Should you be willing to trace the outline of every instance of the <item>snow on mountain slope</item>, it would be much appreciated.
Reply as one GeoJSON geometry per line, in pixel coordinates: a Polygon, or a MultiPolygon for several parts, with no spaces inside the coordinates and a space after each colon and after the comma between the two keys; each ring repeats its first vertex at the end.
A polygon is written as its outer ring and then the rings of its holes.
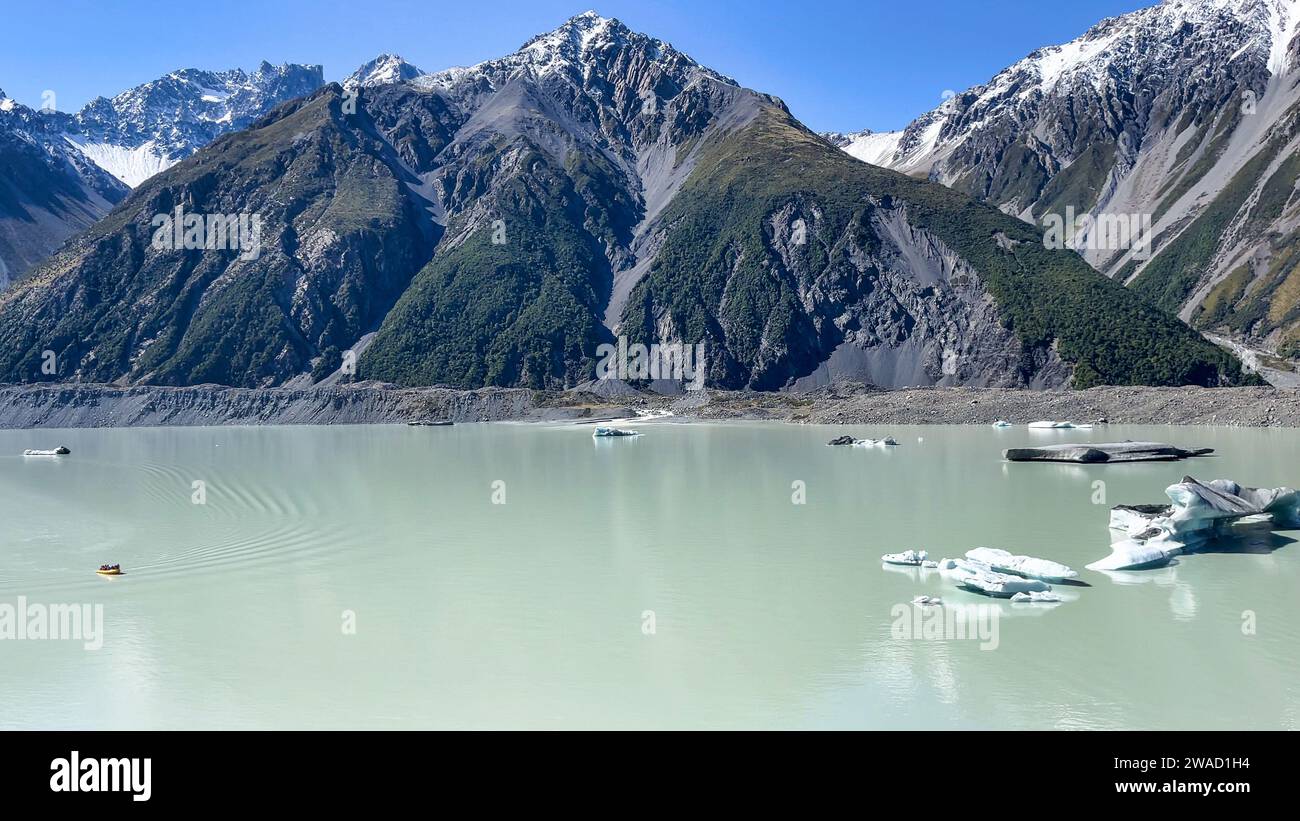
{"type": "Polygon", "coordinates": [[[134,188],[152,176],[175,164],[180,158],[167,155],[161,152],[152,139],[134,148],[103,143],[79,142],[72,136],[65,136],[66,141],[96,164],[129,187],[134,188]]]}
{"type": "Polygon", "coordinates": [[[563,163],[571,150],[580,149],[610,162],[642,205],[627,248],[617,244],[611,251],[615,280],[604,321],[615,326],[627,297],[646,272],[651,256],[649,229],[694,168],[694,152],[707,136],[743,127],[763,105],[785,106],[777,99],[740,88],[733,79],[701,65],[666,42],[632,31],[620,22],[589,11],[574,17],[555,30],[532,38],[515,53],[468,67],[457,67],[415,77],[409,85],[440,97],[466,121],[445,153],[460,152],[493,134],[529,137],[563,163]]]}
{"type": "Polygon", "coordinates": [[[276,67],[264,61],[251,75],[239,69],[217,72],[183,69],[108,99],[101,97],[92,101],[73,117],[66,134],[69,143],[85,147],[86,155],[132,188],[153,174],[165,169],[227,132],[244,128],[278,104],[309,93],[323,85],[322,67],[287,64],[276,67]]]}
{"type": "Polygon", "coordinates": [[[351,90],[401,82],[412,80],[424,74],[420,69],[404,60],[399,55],[383,54],[359,68],[341,84],[346,89],[351,90]]]}
{"type": "Polygon", "coordinates": [[[1161,4],[1102,21],[1070,43],[1038,49],[985,83],[960,94],[907,126],[894,146],[870,133],[827,136],[855,157],[964,190],[1032,223],[1073,212],[1096,219],[1074,235],[1074,245],[1097,269],[1121,279],[1192,323],[1293,355],[1300,354],[1300,299],[1287,278],[1292,238],[1299,245],[1292,188],[1300,111],[1300,0],[1166,0],[1161,4]],[[1098,227],[1104,219],[1149,219],[1155,254],[1145,254],[1139,243],[1105,242],[1098,227]]]}
{"type": "Polygon", "coordinates": [[[873,165],[884,166],[891,160],[896,153],[903,134],[902,130],[891,132],[874,132],[866,130],[851,134],[829,133],[825,135],[832,143],[858,159],[873,165]]]}
{"type": "Polygon", "coordinates": [[[6,269],[5,280],[18,279],[72,235],[94,223],[133,188],[230,131],[244,128],[279,104],[317,89],[324,83],[320,67],[263,64],[254,72],[181,70],[108,99],[96,98],[75,115],[56,111],[36,111],[0,93],[0,164],[7,170],[0,187],[7,189],[0,197],[0,261],[6,269]]]}

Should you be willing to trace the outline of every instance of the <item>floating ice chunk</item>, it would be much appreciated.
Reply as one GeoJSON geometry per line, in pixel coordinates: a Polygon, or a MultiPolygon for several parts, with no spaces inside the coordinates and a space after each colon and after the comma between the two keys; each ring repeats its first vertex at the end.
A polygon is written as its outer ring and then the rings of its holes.
{"type": "Polygon", "coordinates": [[[1067,429],[1075,427],[1073,424],[1067,421],[1060,421],[1044,420],[1030,423],[1028,427],[1032,429],[1067,429]]]}
{"type": "Polygon", "coordinates": [[[942,599],[943,598],[925,595],[916,596],[911,603],[922,606],[937,605],[942,604],[942,599]]]}
{"type": "Polygon", "coordinates": [[[593,432],[593,438],[613,437],[636,436],[640,435],[639,431],[608,427],[597,427],[593,432]]]}
{"type": "Polygon", "coordinates": [[[59,446],[58,448],[46,450],[40,449],[28,449],[24,451],[23,456],[61,456],[70,454],[70,450],[64,446],[59,446]]]}
{"type": "Polygon", "coordinates": [[[922,550],[908,550],[900,553],[886,554],[881,557],[882,561],[890,564],[920,566],[928,559],[928,555],[926,551],[922,550]]]}
{"type": "Polygon", "coordinates": [[[1007,428],[1012,427],[1012,423],[1008,421],[1004,420],[997,420],[991,427],[998,428],[1007,428]]]}
{"type": "Polygon", "coordinates": [[[941,573],[958,575],[968,573],[987,570],[991,569],[987,565],[979,562],[962,559],[944,558],[937,563],[941,573]]]}
{"type": "Polygon", "coordinates": [[[1172,503],[1168,505],[1120,505],[1111,510],[1110,527],[1130,537],[1113,544],[1110,556],[1088,565],[1088,569],[1101,570],[1142,569],[1164,565],[1171,557],[1191,547],[1225,534],[1232,523],[1247,517],[1267,517],[1275,528],[1291,528],[1300,526],[1300,493],[1288,487],[1269,489],[1246,487],[1230,480],[1214,480],[1204,483],[1185,476],[1182,481],[1167,488],[1166,493],[1172,503]]]}
{"type": "Polygon", "coordinates": [[[1112,552],[1109,556],[1086,565],[1087,569],[1098,571],[1117,570],[1132,570],[1151,569],[1164,566],[1171,560],[1174,551],[1164,549],[1156,544],[1150,544],[1143,540],[1128,539],[1112,544],[1112,552]]]}
{"type": "Polygon", "coordinates": [[[857,447],[897,446],[898,442],[892,437],[886,437],[879,439],[872,439],[872,438],[856,440],[851,445],[857,447]]]}
{"type": "Polygon", "coordinates": [[[939,566],[938,562],[931,560],[925,560],[921,562],[921,567],[928,569],[937,569],[939,566]]]}
{"type": "Polygon", "coordinates": [[[1023,602],[1059,602],[1063,601],[1062,597],[1056,593],[1048,591],[1037,591],[1035,592],[1018,592],[1011,596],[1011,601],[1016,603],[1023,602]]]}
{"type": "Polygon", "coordinates": [[[958,576],[959,586],[972,591],[998,598],[1009,598],[1017,593],[1045,592],[1051,590],[1051,586],[1040,580],[1020,577],[988,570],[978,570],[958,576]]]}
{"type": "Polygon", "coordinates": [[[1022,555],[1014,555],[1005,550],[985,547],[979,547],[966,552],[967,559],[986,564],[995,571],[1031,578],[1057,582],[1077,577],[1078,573],[1068,566],[1049,560],[1022,555]]]}
{"type": "Polygon", "coordinates": [[[1062,444],[1037,447],[1011,448],[1003,451],[1003,457],[1009,461],[1017,462],[1036,461],[1067,462],[1091,464],[1143,461],[1172,461],[1214,453],[1212,448],[1195,448],[1188,450],[1164,443],[1144,442],[1122,442],[1116,443],[1062,444]]]}

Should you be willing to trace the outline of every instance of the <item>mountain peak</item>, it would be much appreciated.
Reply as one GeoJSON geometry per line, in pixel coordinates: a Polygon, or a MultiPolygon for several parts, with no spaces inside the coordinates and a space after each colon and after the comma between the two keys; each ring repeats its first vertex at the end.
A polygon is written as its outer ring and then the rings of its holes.
{"type": "Polygon", "coordinates": [[[546,53],[561,53],[572,59],[578,57],[598,38],[607,33],[622,35],[631,34],[630,30],[616,19],[606,18],[593,11],[588,11],[570,18],[554,30],[534,36],[520,48],[519,53],[531,52],[546,53]]]}
{"type": "Polygon", "coordinates": [[[360,67],[341,83],[345,89],[352,89],[382,85],[407,81],[423,75],[423,71],[406,61],[397,54],[383,53],[360,67]]]}
{"type": "Polygon", "coordinates": [[[447,90],[482,78],[493,89],[522,74],[542,79],[558,75],[569,77],[571,82],[586,82],[582,78],[603,75],[619,57],[630,50],[644,54],[649,61],[671,67],[680,79],[688,75],[703,75],[728,85],[737,85],[734,80],[699,64],[667,43],[632,30],[615,18],[605,18],[592,10],[570,18],[554,30],[533,37],[511,55],[486,61],[470,67],[454,67],[420,77],[416,85],[447,90]]]}

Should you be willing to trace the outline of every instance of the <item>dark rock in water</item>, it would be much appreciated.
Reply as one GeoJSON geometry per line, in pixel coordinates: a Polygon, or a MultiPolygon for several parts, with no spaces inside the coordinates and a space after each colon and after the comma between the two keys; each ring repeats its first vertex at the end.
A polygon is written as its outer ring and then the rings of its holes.
{"type": "Polygon", "coordinates": [[[60,446],[54,450],[57,455],[68,455],[71,453],[70,449],[65,446],[60,446]]]}
{"type": "Polygon", "coordinates": [[[826,443],[830,446],[850,446],[859,441],[853,437],[848,435],[844,435],[836,438],[826,443]]]}
{"type": "Polygon", "coordinates": [[[1004,459],[1015,462],[1040,461],[1098,464],[1145,461],[1174,461],[1213,453],[1213,448],[1182,449],[1169,444],[1145,442],[1124,442],[1120,443],[1092,443],[1051,445],[1038,447],[1006,449],[1003,453],[1004,459]]]}
{"type": "Polygon", "coordinates": [[[451,420],[417,420],[415,421],[410,421],[406,424],[410,426],[450,426],[454,424],[451,420]]]}

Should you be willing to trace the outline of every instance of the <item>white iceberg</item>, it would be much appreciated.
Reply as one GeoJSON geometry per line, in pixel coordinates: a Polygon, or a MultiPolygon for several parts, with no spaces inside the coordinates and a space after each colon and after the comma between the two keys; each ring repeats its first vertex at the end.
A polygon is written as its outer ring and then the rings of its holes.
{"type": "Polygon", "coordinates": [[[922,550],[908,550],[900,553],[886,554],[881,557],[881,560],[886,563],[900,565],[920,566],[928,559],[928,555],[926,551],[922,550]]]}
{"type": "Polygon", "coordinates": [[[61,456],[70,454],[70,449],[64,446],[53,449],[25,449],[23,455],[28,457],[37,456],[61,456]]]}
{"type": "Polygon", "coordinates": [[[1012,603],[1031,602],[1059,602],[1063,601],[1062,597],[1056,593],[1048,591],[1037,591],[1035,592],[1019,592],[1014,594],[1011,598],[1012,603]]]}
{"type": "Polygon", "coordinates": [[[1094,426],[1090,424],[1077,424],[1067,421],[1044,420],[1031,423],[1027,426],[1031,429],[1090,429],[1094,426]]]}
{"type": "Polygon", "coordinates": [[[1010,598],[1018,593],[1050,592],[1051,586],[1044,581],[985,570],[964,573],[958,576],[959,586],[972,591],[998,598],[1010,598]]]}
{"type": "Polygon", "coordinates": [[[852,444],[853,447],[897,446],[898,442],[892,437],[886,437],[879,439],[867,439],[855,440],[852,444]]]}
{"type": "Polygon", "coordinates": [[[1077,577],[1078,573],[1068,566],[1049,560],[1022,555],[1015,555],[1005,550],[986,547],[980,547],[967,551],[966,558],[986,565],[994,571],[1053,582],[1058,582],[1077,577]]]}
{"type": "Polygon", "coordinates": [[[1158,568],[1167,565],[1176,551],[1143,541],[1128,539],[1112,544],[1112,553],[1104,558],[1086,565],[1087,569],[1098,571],[1121,570],[1138,570],[1158,568]]]}
{"type": "Polygon", "coordinates": [[[997,420],[991,427],[998,428],[1007,428],[1012,427],[1012,423],[1008,421],[1004,420],[997,420]]]}
{"type": "Polygon", "coordinates": [[[597,427],[593,432],[593,438],[615,437],[636,436],[642,435],[638,431],[609,427],[597,427]]]}
{"type": "Polygon", "coordinates": [[[975,562],[963,559],[944,558],[936,564],[942,574],[957,575],[991,569],[986,565],[979,562],[975,562]]]}
{"type": "Polygon", "coordinates": [[[942,599],[943,598],[925,595],[916,596],[911,603],[922,606],[937,605],[942,604],[942,599]]]}
{"type": "Polygon", "coordinates": [[[1187,475],[1182,481],[1167,488],[1166,493],[1172,503],[1168,505],[1120,505],[1111,510],[1110,528],[1128,537],[1113,544],[1111,555],[1086,566],[1091,570],[1145,569],[1166,564],[1171,557],[1226,533],[1232,523],[1247,517],[1267,518],[1275,528],[1300,528],[1300,493],[1288,487],[1269,489],[1246,487],[1230,480],[1213,480],[1204,484],[1187,475]]]}

